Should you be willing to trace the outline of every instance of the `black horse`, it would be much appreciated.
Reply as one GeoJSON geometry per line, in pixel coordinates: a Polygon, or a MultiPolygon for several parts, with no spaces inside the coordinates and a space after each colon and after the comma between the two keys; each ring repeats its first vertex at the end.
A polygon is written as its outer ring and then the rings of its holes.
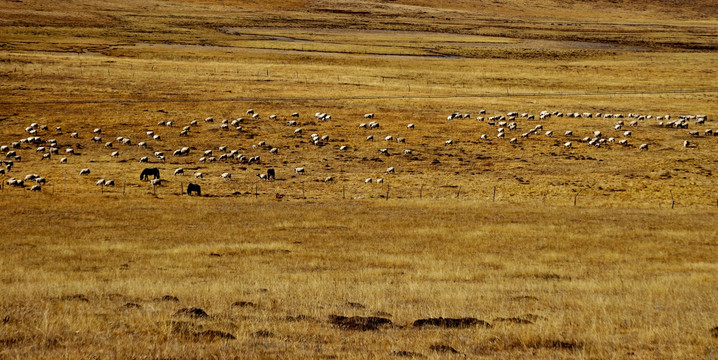
{"type": "Polygon", "coordinates": [[[267,180],[271,179],[273,180],[277,179],[275,177],[275,170],[272,168],[271,168],[267,170],[267,180]]]}
{"type": "Polygon", "coordinates": [[[197,196],[201,196],[201,189],[200,185],[191,183],[189,183],[187,189],[187,194],[191,196],[193,192],[196,193],[197,196]]]}
{"type": "Polygon", "coordinates": [[[140,179],[141,180],[149,180],[149,176],[153,176],[153,179],[157,179],[160,178],[160,172],[158,168],[146,168],[141,172],[140,179]]]}

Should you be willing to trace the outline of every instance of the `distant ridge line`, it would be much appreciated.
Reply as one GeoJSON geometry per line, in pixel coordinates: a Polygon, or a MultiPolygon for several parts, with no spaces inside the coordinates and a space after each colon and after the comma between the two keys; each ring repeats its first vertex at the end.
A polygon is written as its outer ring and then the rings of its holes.
{"type": "Polygon", "coordinates": [[[347,100],[408,99],[439,99],[462,98],[496,98],[519,97],[550,97],[573,96],[632,95],[655,94],[685,94],[708,93],[718,93],[718,88],[714,89],[688,89],[644,90],[595,91],[579,92],[519,92],[513,93],[509,91],[502,93],[447,94],[425,95],[392,95],[358,96],[318,97],[309,96],[305,97],[244,97],[222,98],[189,98],[179,99],[165,98],[143,99],[118,99],[96,100],[49,100],[27,101],[0,101],[0,105],[83,104],[135,103],[183,103],[222,102],[296,101],[347,100]]]}

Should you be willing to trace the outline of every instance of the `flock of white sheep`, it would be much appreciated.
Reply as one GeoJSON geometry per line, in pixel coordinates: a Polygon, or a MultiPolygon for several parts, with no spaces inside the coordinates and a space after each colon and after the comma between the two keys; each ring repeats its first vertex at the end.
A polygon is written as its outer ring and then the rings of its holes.
{"type": "MultiPolygon", "coordinates": [[[[487,116],[485,110],[480,110],[474,119],[470,113],[455,112],[446,117],[446,121],[451,122],[463,120],[476,121],[484,126],[476,126],[476,134],[465,134],[466,139],[448,139],[434,145],[449,147],[468,139],[481,142],[506,141],[511,145],[529,141],[536,137],[551,137],[560,138],[564,148],[569,149],[581,143],[595,147],[609,147],[613,144],[624,147],[633,147],[641,151],[648,150],[648,143],[630,144],[634,133],[646,126],[651,126],[675,129],[687,129],[691,126],[705,126],[708,117],[704,115],[660,115],[603,113],[542,111],[536,115],[526,112],[521,113],[514,111],[487,116]],[[583,136],[570,129],[546,129],[539,121],[551,118],[590,119],[602,119],[602,126],[583,136]],[[491,128],[496,129],[494,134],[479,132],[491,128]]],[[[28,174],[22,179],[11,177],[14,164],[36,156],[41,160],[51,161],[58,155],[60,164],[69,164],[69,158],[83,156],[74,146],[60,144],[57,139],[64,137],[66,144],[71,142],[86,148],[91,146],[106,150],[110,161],[118,159],[123,151],[119,146],[134,147],[148,154],[134,159],[142,163],[156,162],[163,163],[168,159],[164,151],[150,149],[167,147],[162,145],[171,132],[167,132],[165,138],[153,129],[147,129],[144,133],[147,138],[136,143],[125,136],[117,136],[111,141],[102,138],[104,130],[95,127],[90,136],[91,144],[79,145],[80,131],[63,132],[60,126],[51,131],[49,126],[32,123],[24,129],[28,136],[0,146],[0,153],[4,154],[0,175],[6,178],[5,185],[25,188],[29,181],[36,183],[28,189],[35,191],[41,191],[41,185],[47,182],[46,178],[35,174],[28,174]]],[[[203,163],[206,169],[210,163],[222,163],[256,165],[262,164],[261,151],[270,157],[279,153],[280,147],[268,145],[266,141],[259,141],[251,145],[243,144],[234,149],[218,144],[209,149],[196,151],[196,147],[190,144],[172,150],[170,157],[199,169],[203,163]],[[248,156],[239,149],[250,150],[257,155],[248,156]],[[197,152],[196,162],[190,159],[197,152]]],[[[216,127],[213,116],[205,118],[203,124],[197,120],[191,121],[177,132],[176,142],[190,142],[189,137],[198,132],[207,130],[244,132],[255,121],[280,121],[280,116],[273,114],[264,118],[251,108],[245,112],[248,118],[224,119],[216,127]]],[[[324,147],[332,142],[330,135],[305,134],[305,129],[300,126],[300,115],[295,111],[285,120],[287,137],[303,140],[316,147],[324,147]]],[[[362,117],[368,121],[359,123],[357,136],[362,136],[367,141],[374,141],[374,135],[383,128],[371,112],[362,117]]],[[[704,128],[697,130],[685,130],[684,148],[695,146],[688,138],[707,136],[718,136],[718,130],[704,128]]],[[[393,152],[387,146],[377,150],[384,156],[402,155],[413,156],[418,150],[407,147],[399,153],[393,152]]],[[[381,140],[403,145],[409,142],[406,137],[384,133],[381,140]]],[[[325,112],[316,112],[312,121],[331,122],[333,117],[325,112]]],[[[114,186],[114,180],[99,176],[95,184],[99,186],[114,186]]],[[[306,175],[311,168],[311,164],[293,168],[296,175],[306,175]]],[[[231,165],[226,165],[231,171],[221,171],[215,176],[232,181],[231,165]]],[[[410,123],[406,125],[407,132],[419,131],[422,123],[410,123]]],[[[174,121],[159,121],[156,126],[166,129],[174,127],[174,121]]],[[[340,139],[336,144],[336,151],[347,152],[350,145],[342,144],[340,139]]],[[[260,180],[274,179],[274,169],[270,169],[271,174],[256,174],[260,180]]],[[[384,183],[384,178],[366,177],[364,183],[384,183]]],[[[185,176],[185,168],[179,167],[174,169],[173,176],[185,176]]],[[[77,173],[81,176],[91,175],[91,168],[83,168],[77,173]]],[[[198,179],[204,178],[208,172],[195,171],[193,175],[198,179]]],[[[394,167],[388,167],[383,173],[389,175],[398,172],[394,167]]],[[[574,123],[552,121],[567,127],[574,123]]],[[[323,181],[330,182],[334,180],[334,176],[326,176],[323,181]]],[[[154,179],[155,184],[162,184],[162,180],[154,179]]]]}

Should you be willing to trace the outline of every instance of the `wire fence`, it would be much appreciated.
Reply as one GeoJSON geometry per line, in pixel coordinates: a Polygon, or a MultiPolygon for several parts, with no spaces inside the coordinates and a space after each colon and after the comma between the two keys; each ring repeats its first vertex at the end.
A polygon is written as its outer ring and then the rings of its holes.
{"type": "Polygon", "coordinates": [[[255,199],[259,201],[276,200],[286,200],[300,201],[305,200],[348,201],[365,200],[369,201],[404,200],[437,201],[477,201],[501,203],[536,203],[559,206],[609,207],[632,206],[645,206],[670,209],[678,207],[718,207],[718,186],[704,186],[693,192],[667,190],[658,194],[653,189],[624,189],[615,194],[592,187],[567,187],[551,189],[504,183],[478,187],[471,184],[444,185],[428,184],[373,184],[325,183],[319,180],[296,182],[272,181],[247,182],[230,180],[218,182],[199,181],[191,179],[137,183],[121,180],[111,186],[100,184],[94,187],[71,183],[65,180],[43,184],[39,191],[31,191],[31,183],[21,187],[9,185],[4,178],[0,186],[0,197],[58,196],[69,197],[80,194],[85,195],[136,197],[149,196],[159,198],[190,196],[206,199],[217,198],[234,198],[255,199]],[[201,193],[188,194],[189,184],[199,185],[201,193]]]}

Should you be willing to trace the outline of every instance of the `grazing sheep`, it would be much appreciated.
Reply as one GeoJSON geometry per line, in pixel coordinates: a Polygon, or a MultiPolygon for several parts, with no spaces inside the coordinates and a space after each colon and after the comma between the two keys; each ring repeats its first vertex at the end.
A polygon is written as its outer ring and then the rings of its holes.
{"type": "Polygon", "coordinates": [[[114,186],[115,184],[114,180],[106,180],[104,183],[104,185],[105,187],[114,186]]]}
{"type": "Polygon", "coordinates": [[[405,149],[401,152],[405,155],[411,155],[413,153],[412,150],[408,149],[405,149]]]}
{"type": "Polygon", "coordinates": [[[380,178],[376,180],[376,183],[382,183],[385,181],[381,178],[380,178]]]}
{"type": "Polygon", "coordinates": [[[95,128],[93,131],[93,133],[99,134],[103,131],[99,128],[95,128]]]}
{"type": "Polygon", "coordinates": [[[368,113],[364,115],[364,118],[370,119],[374,118],[375,114],[373,113],[368,113]]]}
{"type": "Polygon", "coordinates": [[[231,180],[231,174],[227,172],[223,173],[219,176],[221,177],[228,180],[231,180]]]}
{"type": "Polygon", "coordinates": [[[631,131],[625,131],[623,134],[624,137],[631,137],[632,133],[631,131]]]}
{"type": "Polygon", "coordinates": [[[518,139],[514,137],[515,138],[511,138],[509,142],[512,144],[516,144],[518,140],[518,139]]]}
{"type": "Polygon", "coordinates": [[[446,140],[444,144],[445,146],[450,145],[451,145],[453,144],[453,140],[449,139],[450,140],[446,140]]]}
{"type": "Polygon", "coordinates": [[[414,129],[415,127],[416,126],[412,123],[411,123],[407,125],[407,128],[410,129],[414,129]]]}
{"type": "Polygon", "coordinates": [[[204,122],[210,123],[215,121],[214,120],[213,117],[208,117],[204,119],[204,122]]]}
{"type": "Polygon", "coordinates": [[[624,139],[620,140],[619,140],[618,144],[624,146],[628,146],[628,140],[624,139]]]}
{"type": "Polygon", "coordinates": [[[382,154],[388,156],[390,155],[388,151],[388,149],[384,148],[377,150],[382,154]]]}
{"type": "Polygon", "coordinates": [[[304,175],[305,173],[305,169],[302,167],[297,167],[299,168],[295,168],[295,173],[298,174],[304,175]]]}
{"type": "Polygon", "coordinates": [[[298,128],[294,130],[294,134],[297,135],[301,135],[303,131],[303,129],[302,128],[298,128]]]}
{"type": "Polygon", "coordinates": [[[340,151],[347,151],[348,149],[349,148],[345,145],[341,146],[339,148],[340,151]]]}
{"type": "Polygon", "coordinates": [[[195,172],[194,175],[195,178],[203,178],[203,173],[199,172],[195,172]]]}
{"type": "Polygon", "coordinates": [[[67,157],[63,157],[62,159],[61,157],[60,163],[63,164],[67,163],[67,159],[68,161],[67,157]]]}
{"type": "Polygon", "coordinates": [[[51,158],[51,153],[45,153],[44,155],[43,153],[41,160],[47,159],[50,160],[51,158]]]}
{"type": "Polygon", "coordinates": [[[565,136],[572,136],[573,134],[571,130],[569,130],[565,132],[564,135],[565,136]]]}
{"type": "Polygon", "coordinates": [[[89,175],[90,173],[90,169],[88,168],[83,168],[85,169],[81,169],[80,174],[81,175],[89,175]]]}
{"type": "Polygon", "coordinates": [[[639,151],[646,150],[648,150],[648,144],[641,144],[639,147],[639,151]]]}
{"type": "Polygon", "coordinates": [[[74,138],[78,138],[78,136],[79,136],[77,132],[74,132],[70,134],[70,137],[74,138]]]}
{"type": "Polygon", "coordinates": [[[279,153],[278,152],[278,148],[271,148],[269,152],[273,154],[279,153]]]}
{"type": "Polygon", "coordinates": [[[140,163],[147,163],[149,162],[149,158],[146,156],[142,157],[139,160],[140,163]]]}
{"type": "Polygon", "coordinates": [[[327,183],[325,182],[330,182],[334,180],[332,176],[327,176],[329,177],[325,178],[324,182],[327,183]]]}
{"type": "Polygon", "coordinates": [[[155,135],[154,134],[153,139],[157,141],[161,141],[161,139],[160,135],[155,135]]]}
{"type": "Polygon", "coordinates": [[[74,149],[70,148],[66,148],[68,149],[65,149],[66,154],[75,154],[74,149]]]}
{"type": "Polygon", "coordinates": [[[105,182],[105,179],[102,179],[102,178],[98,180],[95,185],[98,186],[104,186],[105,182]]]}
{"type": "Polygon", "coordinates": [[[565,144],[564,142],[564,147],[566,148],[570,148],[572,147],[572,143],[570,142],[566,142],[565,144]]]}
{"type": "Polygon", "coordinates": [[[374,137],[372,136],[374,135],[369,135],[368,137],[367,135],[366,141],[372,141],[374,137]]]}
{"type": "Polygon", "coordinates": [[[480,137],[480,139],[484,140],[488,140],[488,135],[486,134],[482,134],[480,137]]]}
{"type": "Polygon", "coordinates": [[[295,112],[291,114],[291,117],[299,117],[299,113],[297,112],[295,112]]]}
{"type": "Polygon", "coordinates": [[[371,184],[372,180],[372,178],[366,178],[365,180],[364,178],[364,183],[367,184],[371,184]]]}
{"type": "Polygon", "coordinates": [[[184,169],[182,168],[177,168],[174,172],[174,176],[180,175],[184,175],[184,169]]]}
{"type": "Polygon", "coordinates": [[[545,136],[549,137],[552,136],[553,132],[551,131],[546,131],[545,136]]]}
{"type": "Polygon", "coordinates": [[[119,156],[119,151],[114,151],[116,152],[113,152],[109,155],[114,158],[120,157],[119,156]]]}
{"type": "Polygon", "coordinates": [[[265,174],[256,174],[257,177],[262,180],[267,180],[267,175],[265,174]]]}
{"type": "Polygon", "coordinates": [[[389,141],[393,140],[393,136],[389,135],[384,138],[385,141],[389,141]]]}
{"type": "Polygon", "coordinates": [[[386,169],[385,174],[386,174],[393,173],[391,174],[395,173],[395,169],[394,167],[390,167],[386,169]]]}
{"type": "Polygon", "coordinates": [[[687,140],[686,139],[683,143],[683,147],[686,148],[688,148],[690,146],[690,142],[687,140]]]}

